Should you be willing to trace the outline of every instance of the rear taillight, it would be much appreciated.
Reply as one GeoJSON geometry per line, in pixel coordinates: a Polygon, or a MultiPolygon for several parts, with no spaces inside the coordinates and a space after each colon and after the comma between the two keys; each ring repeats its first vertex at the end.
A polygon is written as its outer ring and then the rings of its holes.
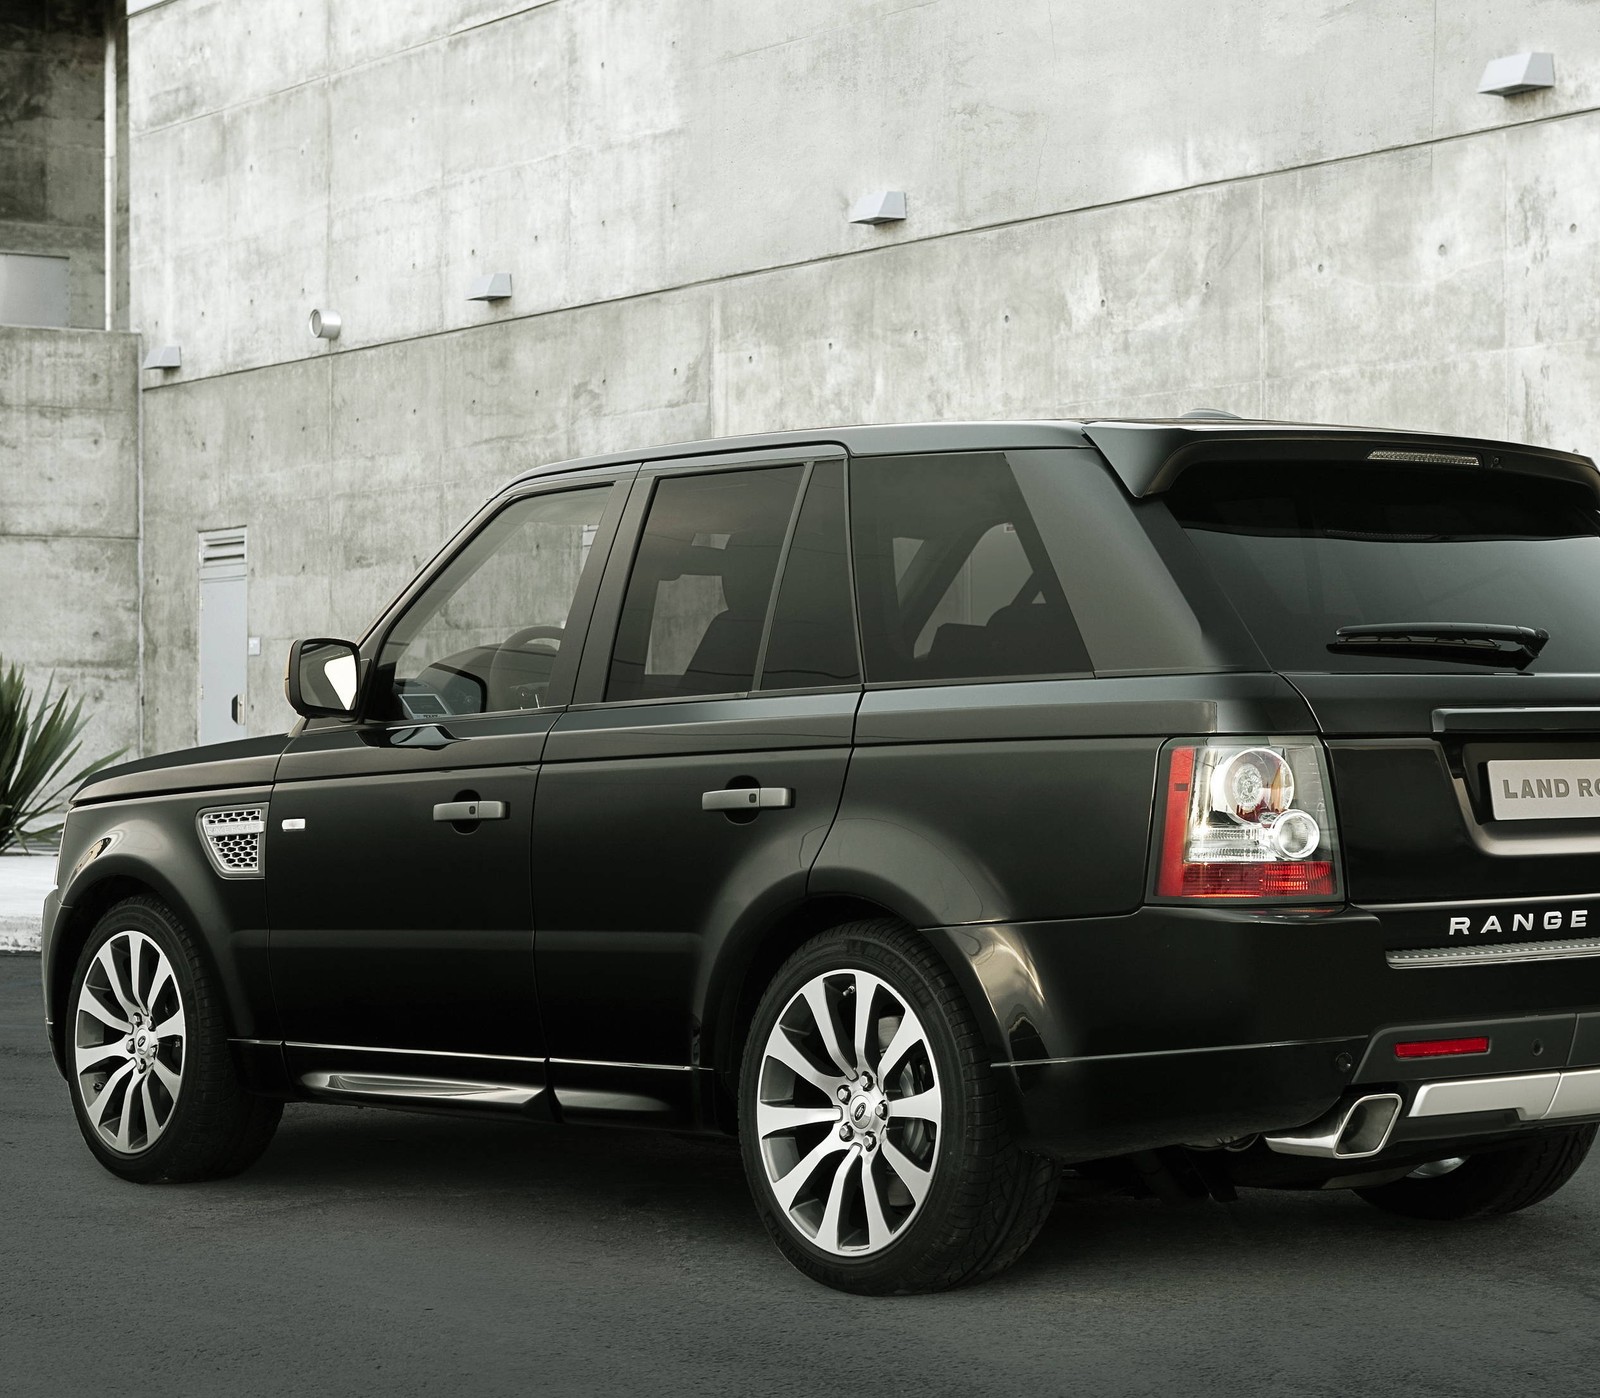
{"type": "Polygon", "coordinates": [[[1162,769],[1163,805],[1157,823],[1158,841],[1151,892],[1158,899],[1217,899],[1324,902],[1341,895],[1334,821],[1320,745],[1303,739],[1181,740],[1166,747],[1162,769]]]}

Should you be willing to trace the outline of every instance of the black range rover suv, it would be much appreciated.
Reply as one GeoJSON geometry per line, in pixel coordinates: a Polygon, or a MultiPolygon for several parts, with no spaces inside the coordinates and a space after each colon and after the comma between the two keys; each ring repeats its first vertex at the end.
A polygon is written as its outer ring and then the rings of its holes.
{"type": "Polygon", "coordinates": [[[48,1034],[89,1149],[131,1181],[194,1180],[241,1170],[267,1146],[286,1100],[308,1098],[567,1122],[737,1133],[758,1211],[783,1254],[817,1280],[859,1292],[923,1291],[991,1276],[1023,1252],[1051,1206],[1061,1168],[1166,1194],[1229,1197],[1236,1187],[1349,1188],[1381,1209],[1438,1220],[1508,1212],[1548,1196],[1580,1166],[1600,1115],[1600,479],[1589,459],[1517,445],[1347,428],[1185,420],[867,427],[711,442],[556,465],[520,478],[467,525],[358,643],[311,639],[290,652],[291,734],[139,761],[93,778],[76,796],[43,926],[48,1034]]]}

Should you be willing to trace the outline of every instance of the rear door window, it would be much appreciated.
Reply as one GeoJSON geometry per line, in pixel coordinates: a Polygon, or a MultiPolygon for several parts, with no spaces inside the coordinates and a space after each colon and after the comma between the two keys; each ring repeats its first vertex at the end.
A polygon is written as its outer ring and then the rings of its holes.
{"type": "Polygon", "coordinates": [[[1547,630],[1550,638],[1526,671],[1600,672],[1600,521],[1592,496],[1575,484],[1526,475],[1414,467],[1283,463],[1195,467],[1180,477],[1166,498],[1168,506],[1216,576],[1273,667],[1291,671],[1461,671],[1464,661],[1329,651],[1339,627],[1387,623],[1489,623],[1547,630]]]}
{"type": "Polygon", "coordinates": [[[662,477],[655,487],[625,594],[605,694],[608,702],[748,692],[753,686],[773,586],[804,467],[793,466],[662,477]]]}
{"type": "Polygon", "coordinates": [[[867,678],[873,682],[953,681],[1087,673],[1091,665],[1044,539],[1005,455],[988,453],[857,460],[851,464],[851,526],[867,678]]]}

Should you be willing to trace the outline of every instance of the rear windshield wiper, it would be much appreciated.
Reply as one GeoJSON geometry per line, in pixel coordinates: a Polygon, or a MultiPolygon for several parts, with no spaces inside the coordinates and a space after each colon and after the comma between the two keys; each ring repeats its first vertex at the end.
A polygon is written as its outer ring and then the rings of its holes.
{"type": "Polygon", "coordinates": [[[1550,638],[1546,630],[1508,624],[1431,622],[1427,623],[1375,623],[1339,627],[1327,648],[1332,652],[1479,663],[1494,666],[1512,664],[1522,669],[1536,657],[1550,638]]]}

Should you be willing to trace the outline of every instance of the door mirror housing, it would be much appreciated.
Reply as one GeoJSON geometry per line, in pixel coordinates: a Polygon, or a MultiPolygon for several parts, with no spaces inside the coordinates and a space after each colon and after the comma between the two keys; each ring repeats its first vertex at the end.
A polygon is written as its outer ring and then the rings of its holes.
{"type": "Polygon", "coordinates": [[[349,719],[356,717],[358,699],[359,653],[354,643],[337,639],[317,638],[298,641],[291,645],[285,679],[286,698],[294,710],[307,718],[330,717],[349,719]]]}

